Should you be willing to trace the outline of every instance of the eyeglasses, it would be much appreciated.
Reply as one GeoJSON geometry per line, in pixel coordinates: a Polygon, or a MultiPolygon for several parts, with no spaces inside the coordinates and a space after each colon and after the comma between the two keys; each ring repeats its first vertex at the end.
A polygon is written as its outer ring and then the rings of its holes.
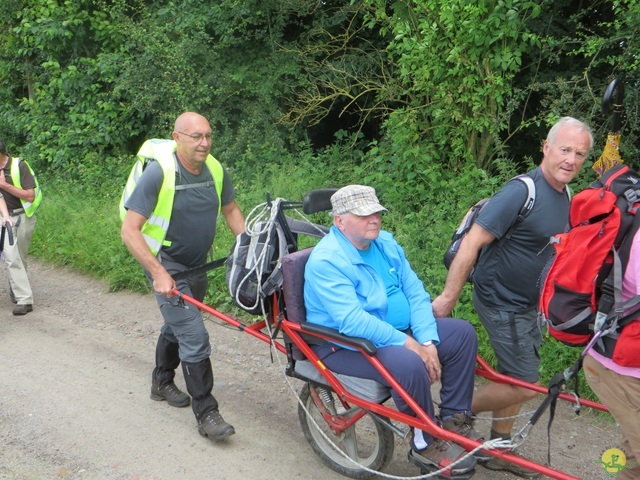
{"type": "Polygon", "coordinates": [[[200,143],[205,137],[208,142],[212,140],[212,132],[211,132],[204,134],[188,134],[183,132],[177,131],[178,134],[184,135],[188,137],[194,142],[200,143]]]}

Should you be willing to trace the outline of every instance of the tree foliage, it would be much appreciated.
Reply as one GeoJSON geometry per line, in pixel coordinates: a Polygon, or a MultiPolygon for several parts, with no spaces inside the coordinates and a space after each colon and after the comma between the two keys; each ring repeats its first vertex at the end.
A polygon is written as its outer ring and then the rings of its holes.
{"type": "Polygon", "coordinates": [[[573,115],[593,124],[603,138],[608,126],[598,104],[606,86],[616,75],[623,78],[627,87],[623,150],[630,159],[638,155],[638,55],[639,6],[636,0],[599,0],[595,2],[504,0],[394,0],[359,0],[343,1],[272,0],[17,0],[0,5],[0,135],[11,147],[32,158],[41,170],[65,176],[92,189],[105,185],[105,179],[121,180],[132,154],[145,138],[169,136],[174,118],[183,110],[197,110],[209,118],[216,133],[215,154],[225,162],[249,173],[259,171],[265,161],[284,163],[309,148],[344,165],[345,178],[371,181],[409,201],[402,207],[413,213],[433,197],[428,190],[444,187],[458,176],[482,177],[473,168],[501,178],[538,160],[538,145],[552,121],[563,115],[573,115]]]}
{"type": "Polygon", "coordinates": [[[145,3],[141,0],[94,1],[90,0],[20,0],[12,5],[2,4],[6,41],[0,53],[3,104],[0,108],[0,134],[9,145],[42,162],[39,169],[65,175],[92,188],[107,177],[119,176],[124,158],[133,153],[145,138],[169,136],[175,118],[182,110],[200,111],[209,118],[218,135],[216,153],[222,152],[231,164],[248,154],[251,161],[260,161],[250,155],[251,149],[282,152],[289,140],[290,132],[277,124],[288,85],[297,74],[294,63],[278,45],[288,25],[289,10],[275,11],[265,2],[218,2],[209,9],[202,8],[202,2],[189,1],[145,3]],[[278,25],[279,31],[273,32],[272,25],[278,25]]]}
{"type": "Polygon", "coordinates": [[[440,2],[432,1],[398,2],[395,16],[384,18],[395,36],[388,49],[396,57],[405,92],[410,98],[409,105],[392,114],[389,127],[402,129],[403,117],[408,109],[415,111],[416,121],[422,128],[416,132],[420,137],[432,137],[436,143],[432,146],[447,153],[444,161],[450,164],[471,161],[484,169],[489,166],[499,147],[499,136],[509,118],[504,115],[507,100],[512,94],[512,79],[522,67],[522,57],[527,48],[535,47],[539,42],[538,37],[525,30],[527,19],[539,15],[540,8],[535,2],[512,0],[485,1],[472,3],[463,1],[440,2]]]}

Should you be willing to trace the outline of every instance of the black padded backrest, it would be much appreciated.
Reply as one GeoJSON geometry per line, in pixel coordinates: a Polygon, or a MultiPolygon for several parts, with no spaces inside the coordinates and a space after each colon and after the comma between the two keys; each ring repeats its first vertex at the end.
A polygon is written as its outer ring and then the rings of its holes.
{"type": "Polygon", "coordinates": [[[313,247],[311,247],[285,255],[282,260],[283,282],[283,289],[286,308],[286,318],[290,321],[298,323],[303,323],[306,319],[306,311],[304,303],[304,273],[305,267],[313,247]]]}

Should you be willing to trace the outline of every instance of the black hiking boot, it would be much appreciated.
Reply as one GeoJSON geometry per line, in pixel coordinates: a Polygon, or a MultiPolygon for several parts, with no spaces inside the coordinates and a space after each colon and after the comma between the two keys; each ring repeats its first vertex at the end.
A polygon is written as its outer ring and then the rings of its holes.
{"type": "Polygon", "coordinates": [[[236,433],[233,426],[224,420],[218,410],[212,410],[204,415],[198,422],[198,429],[200,434],[209,438],[214,441],[223,439],[236,433]]]}
{"type": "Polygon", "coordinates": [[[150,399],[157,401],[166,401],[170,406],[181,408],[190,405],[191,401],[190,397],[176,386],[174,382],[169,383],[159,388],[156,382],[152,382],[150,399]]]}
{"type": "Polygon", "coordinates": [[[166,401],[170,406],[182,408],[190,405],[191,401],[190,396],[180,390],[174,383],[175,370],[180,364],[179,351],[179,347],[178,343],[169,341],[162,333],[159,336],[156,347],[156,365],[152,373],[151,399],[157,401],[166,401]]]}

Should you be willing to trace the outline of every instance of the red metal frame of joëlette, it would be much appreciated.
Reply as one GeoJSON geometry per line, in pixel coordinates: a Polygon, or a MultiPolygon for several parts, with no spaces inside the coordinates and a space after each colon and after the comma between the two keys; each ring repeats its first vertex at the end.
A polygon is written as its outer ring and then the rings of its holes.
{"type": "MultiPolygon", "coordinates": [[[[416,416],[410,416],[390,407],[365,400],[348,392],[335,376],[324,365],[318,358],[307,342],[302,338],[301,334],[310,335],[327,340],[336,341],[316,332],[307,331],[304,325],[283,319],[279,324],[282,330],[317,369],[345,405],[351,404],[401,423],[426,431],[435,437],[454,442],[469,451],[480,447],[480,443],[440,427],[426,414],[406,391],[390,374],[375,356],[369,355],[359,348],[361,352],[411,408],[416,416]]],[[[270,335],[262,331],[267,326],[264,320],[248,326],[181,292],[174,290],[175,295],[213,316],[264,342],[271,344],[281,353],[286,354],[286,346],[280,342],[271,339],[270,335]]],[[[491,455],[555,479],[564,480],[580,480],[580,478],[511,453],[496,449],[486,450],[491,455]]],[[[477,356],[476,374],[494,382],[511,384],[530,389],[542,394],[547,394],[548,390],[543,386],[519,380],[499,373],[492,369],[481,357],[477,356]]],[[[606,412],[606,407],[599,403],[576,397],[566,393],[561,393],[558,398],[606,412]]],[[[338,432],[361,418],[357,416],[348,424],[342,420],[328,416],[324,416],[331,428],[338,432]]],[[[278,303],[274,299],[272,319],[280,316],[278,303]]]]}

